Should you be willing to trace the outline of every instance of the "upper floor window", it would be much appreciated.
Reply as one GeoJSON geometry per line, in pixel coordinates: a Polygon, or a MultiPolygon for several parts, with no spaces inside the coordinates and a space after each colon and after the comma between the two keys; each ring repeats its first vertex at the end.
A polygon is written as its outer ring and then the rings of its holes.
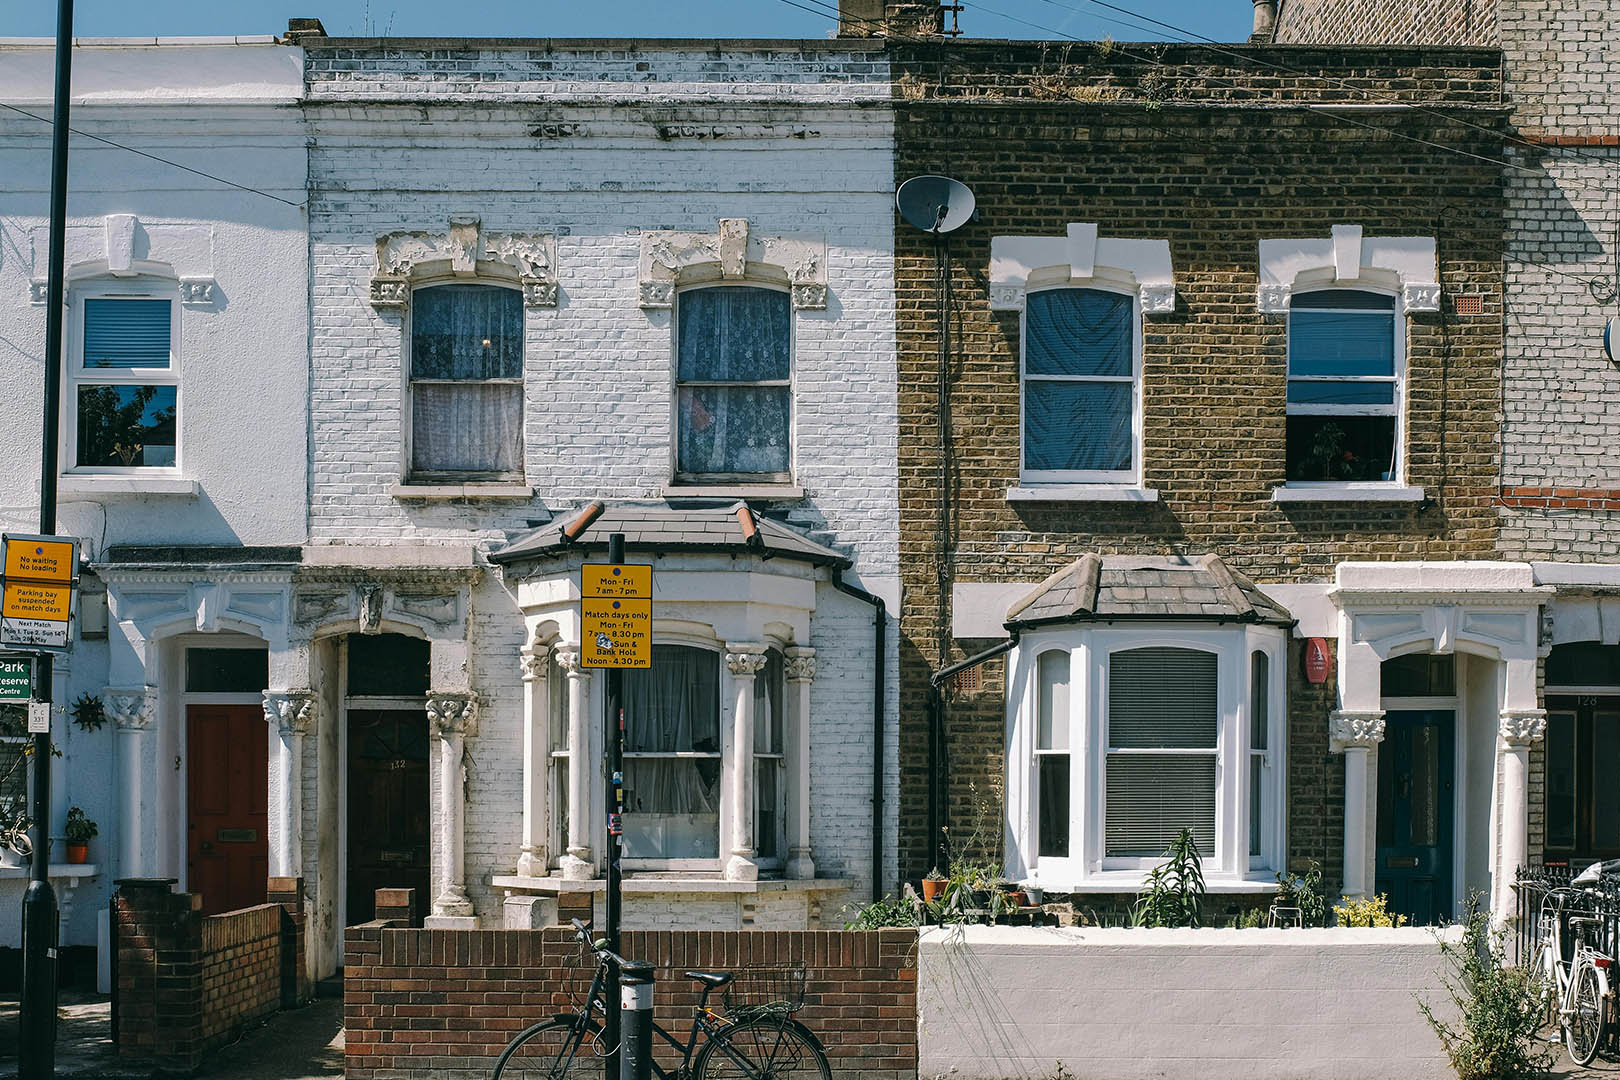
{"type": "Polygon", "coordinates": [[[70,437],[73,465],[81,469],[104,470],[177,467],[178,458],[179,371],[175,347],[175,301],[162,286],[130,293],[124,283],[82,290],[76,297],[76,338],[69,363],[70,437]]]}
{"type": "Polygon", "coordinates": [[[757,287],[719,286],[685,291],[678,296],[676,385],[677,479],[683,481],[728,481],[785,482],[791,479],[791,306],[788,292],[757,287]]]}
{"type": "Polygon", "coordinates": [[[1398,361],[1395,298],[1389,295],[1355,290],[1324,290],[1294,294],[1288,315],[1288,372],[1286,418],[1287,479],[1291,482],[1397,482],[1401,477],[1400,440],[1401,365],[1398,361]]]}
{"type": "Polygon", "coordinates": [[[1035,482],[1134,482],[1139,470],[1135,419],[1138,371],[1135,336],[1135,298],[1128,294],[1089,288],[1059,288],[1029,293],[1026,300],[1023,358],[1023,478],[1035,482]]]}
{"type": "Polygon", "coordinates": [[[410,343],[410,471],[413,478],[522,479],[523,351],[523,302],[520,290],[495,285],[446,284],[418,288],[412,293],[410,343]]]}

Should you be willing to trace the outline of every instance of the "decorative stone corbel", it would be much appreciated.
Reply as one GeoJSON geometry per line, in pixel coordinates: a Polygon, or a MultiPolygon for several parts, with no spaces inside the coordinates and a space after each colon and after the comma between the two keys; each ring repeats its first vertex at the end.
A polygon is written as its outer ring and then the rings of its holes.
{"type": "Polygon", "coordinates": [[[469,277],[482,272],[481,267],[502,267],[517,274],[526,307],[555,307],[557,302],[555,235],[550,233],[484,233],[477,217],[451,217],[445,233],[397,232],[377,237],[376,267],[371,282],[370,302],[377,308],[402,307],[407,303],[411,277],[423,263],[448,262],[452,274],[469,277]]]}
{"type": "Polygon", "coordinates": [[[642,233],[638,270],[638,303],[646,311],[672,308],[677,284],[684,279],[738,281],[745,279],[750,265],[766,268],[773,278],[785,278],[790,288],[792,306],[796,310],[823,310],[827,307],[826,247],[824,238],[807,236],[759,236],[752,233],[746,218],[720,219],[715,233],[653,232],[642,233]]]}
{"type": "Polygon", "coordinates": [[[359,622],[361,632],[369,635],[380,633],[384,598],[383,589],[379,584],[369,583],[357,587],[359,622]]]}
{"type": "Polygon", "coordinates": [[[1349,749],[1370,749],[1383,740],[1386,724],[1383,711],[1358,712],[1354,711],[1334,710],[1329,715],[1330,746],[1333,752],[1341,753],[1349,749]]]}
{"type": "Polygon", "coordinates": [[[470,737],[476,735],[477,719],[477,695],[471,692],[457,691],[434,691],[429,694],[426,703],[430,732],[434,737],[443,738],[450,736],[470,737]]]}
{"type": "Polygon", "coordinates": [[[48,302],[48,279],[32,279],[29,284],[29,290],[30,304],[36,306],[45,306],[48,302]]]}
{"type": "Polygon", "coordinates": [[[216,281],[211,278],[181,278],[179,284],[180,298],[183,305],[191,307],[202,307],[211,306],[215,299],[216,281]]]}

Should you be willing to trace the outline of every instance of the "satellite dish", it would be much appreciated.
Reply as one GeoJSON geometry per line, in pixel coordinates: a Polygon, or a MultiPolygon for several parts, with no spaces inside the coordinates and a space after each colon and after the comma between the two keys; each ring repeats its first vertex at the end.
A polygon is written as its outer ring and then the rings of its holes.
{"type": "Polygon", "coordinates": [[[1603,348],[1606,356],[1612,362],[1616,362],[1616,350],[1620,345],[1620,324],[1620,318],[1612,317],[1606,321],[1602,338],[1603,348]]]}
{"type": "Polygon", "coordinates": [[[948,233],[965,224],[973,215],[976,203],[972,192],[961,182],[944,176],[924,175],[911,178],[900,185],[896,194],[896,205],[901,216],[910,224],[922,230],[933,233],[948,233]]]}

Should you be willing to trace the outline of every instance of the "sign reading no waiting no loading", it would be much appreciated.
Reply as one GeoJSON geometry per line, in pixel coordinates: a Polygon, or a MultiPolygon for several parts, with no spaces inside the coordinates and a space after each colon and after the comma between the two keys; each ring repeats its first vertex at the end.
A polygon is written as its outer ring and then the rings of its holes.
{"type": "Polygon", "coordinates": [[[3,582],[0,586],[0,645],[32,649],[63,650],[69,648],[69,636],[78,557],[76,540],[68,537],[6,534],[4,538],[3,582]]]}

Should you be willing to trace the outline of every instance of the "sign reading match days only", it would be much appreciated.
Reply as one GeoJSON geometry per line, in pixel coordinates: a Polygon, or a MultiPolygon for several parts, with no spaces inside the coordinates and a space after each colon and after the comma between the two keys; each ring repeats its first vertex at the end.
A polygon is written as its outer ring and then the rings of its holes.
{"type": "Polygon", "coordinates": [[[650,566],[623,564],[587,564],[582,567],[581,588],[581,664],[586,667],[607,668],[651,668],[652,575],[650,566]]]}
{"type": "Polygon", "coordinates": [[[48,536],[7,534],[3,537],[4,557],[0,586],[0,645],[23,648],[60,650],[68,648],[77,560],[77,541],[71,538],[48,536]]]}

